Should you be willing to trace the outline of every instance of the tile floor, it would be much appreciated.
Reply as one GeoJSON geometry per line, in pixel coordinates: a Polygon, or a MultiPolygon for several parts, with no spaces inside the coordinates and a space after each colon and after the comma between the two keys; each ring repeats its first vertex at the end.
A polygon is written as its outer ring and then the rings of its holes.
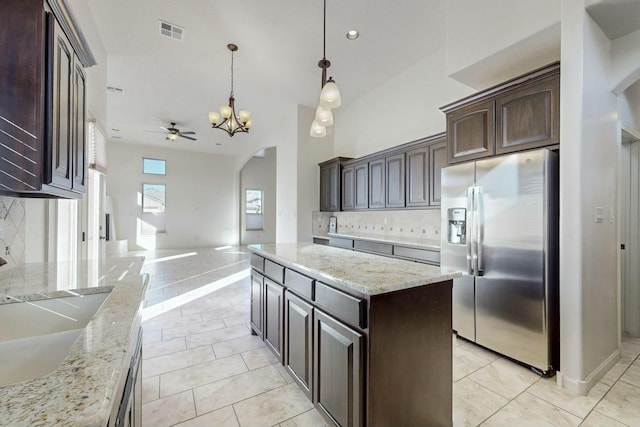
{"type": "MultiPolygon", "coordinates": [[[[249,332],[249,304],[248,252],[242,248],[208,249],[170,250],[142,253],[148,258],[143,271],[151,274],[144,315],[143,378],[143,424],[148,427],[249,426],[312,427],[325,425],[321,417],[261,341],[249,332]]],[[[514,363],[464,340],[454,338],[454,410],[453,416],[454,426],[566,426],[605,427],[640,426],[640,339],[623,339],[622,358],[586,396],[577,396],[557,386],[554,378],[544,379],[514,363]]]]}

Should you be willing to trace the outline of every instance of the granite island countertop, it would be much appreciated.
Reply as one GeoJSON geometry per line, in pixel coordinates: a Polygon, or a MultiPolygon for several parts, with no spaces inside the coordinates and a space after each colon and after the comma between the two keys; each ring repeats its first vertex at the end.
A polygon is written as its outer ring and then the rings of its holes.
{"type": "Polygon", "coordinates": [[[6,303],[14,302],[15,298],[25,301],[87,293],[110,292],[108,297],[74,343],[65,359],[53,372],[44,376],[10,385],[0,387],[0,424],[16,426],[106,426],[117,396],[121,376],[128,368],[131,330],[140,326],[141,309],[145,288],[140,275],[144,257],[124,257],[101,260],[90,268],[85,265],[73,276],[64,275],[69,269],[63,264],[31,264],[0,273],[1,298],[6,303]]]}
{"type": "Polygon", "coordinates": [[[258,255],[268,258],[284,266],[335,285],[371,296],[454,279],[461,276],[461,272],[453,270],[446,270],[433,266],[420,263],[365,253],[350,251],[339,248],[309,243],[286,243],[282,244],[264,244],[248,245],[249,249],[258,255]]]}

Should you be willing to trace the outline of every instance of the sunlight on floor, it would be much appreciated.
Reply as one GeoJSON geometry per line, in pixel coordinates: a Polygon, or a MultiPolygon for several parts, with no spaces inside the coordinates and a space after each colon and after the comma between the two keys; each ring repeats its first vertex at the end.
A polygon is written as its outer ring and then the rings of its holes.
{"type": "Polygon", "coordinates": [[[198,254],[197,252],[191,252],[187,253],[171,256],[161,258],[145,260],[145,264],[153,264],[168,261],[187,257],[194,256],[198,254]]]}
{"type": "Polygon", "coordinates": [[[153,318],[171,310],[182,306],[197,299],[240,281],[249,277],[250,273],[250,269],[246,269],[216,281],[187,292],[152,306],[144,308],[142,314],[142,322],[153,318]]]}

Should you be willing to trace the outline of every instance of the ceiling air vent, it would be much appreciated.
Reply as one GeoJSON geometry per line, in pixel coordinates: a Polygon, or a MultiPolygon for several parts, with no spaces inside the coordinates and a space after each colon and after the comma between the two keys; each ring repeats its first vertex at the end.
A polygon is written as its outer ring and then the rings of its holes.
{"type": "Polygon", "coordinates": [[[160,27],[160,34],[163,36],[182,41],[184,37],[184,28],[178,26],[164,21],[159,21],[160,27]]]}

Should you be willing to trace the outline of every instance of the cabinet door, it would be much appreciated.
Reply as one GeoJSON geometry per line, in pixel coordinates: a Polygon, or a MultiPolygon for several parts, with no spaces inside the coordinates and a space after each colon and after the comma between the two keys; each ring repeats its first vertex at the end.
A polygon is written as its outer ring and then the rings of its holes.
{"type": "Polygon", "coordinates": [[[2,57],[0,76],[0,172],[0,187],[4,191],[31,191],[40,189],[43,164],[43,147],[46,140],[43,136],[43,75],[45,56],[44,42],[45,38],[45,16],[47,21],[51,20],[51,15],[42,13],[42,2],[18,0],[3,0],[1,4],[0,25],[0,38],[2,57]]]}
{"type": "Polygon", "coordinates": [[[51,117],[50,128],[51,132],[50,163],[50,174],[47,174],[51,185],[65,189],[72,189],[72,159],[71,155],[73,132],[73,110],[74,54],[70,44],[59,24],[55,22],[53,33],[52,47],[53,51],[51,77],[51,117]]]}
{"type": "Polygon", "coordinates": [[[369,208],[385,208],[385,198],[386,194],[385,187],[385,159],[380,159],[369,163],[369,208]]]}
{"type": "Polygon", "coordinates": [[[266,278],[264,280],[264,321],[263,330],[265,342],[277,358],[282,361],[283,306],[284,287],[266,278]]]}
{"type": "Polygon", "coordinates": [[[406,152],[407,172],[406,177],[407,195],[406,206],[411,207],[419,207],[428,206],[429,202],[429,168],[429,147],[422,147],[406,152]]]}
{"type": "Polygon", "coordinates": [[[447,116],[448,156],[448,164],[486,157],[491,156],[495,154],[495,101],[486,101],[472,104],[451,112],[447,116]]]}
{"type": "Polygon", "coordinates": [[[364,339],[363,335],[349,328],[328,315],[316,309],[314,315],[314,339],[315,343],[314,360],[314,400],[317,409],[333,420],[340,426],[362,426],[364,405],[363,392],[363,359],[364,339]]]}
{"type": "Polygon", "coordinates": [[[342,196],[342,210],[353,210],[355,206],[355,194],[354,190],[355,178],[355,172],[353,167],[345,167],[342,172],[341,192],[342,196]]]}
{"type": "Polygon", "coordinates": [[[339,162],[331,165],[320,168],[320,193],[320,211],[340,211],[340,167],[339,162]]]}
{"type": "Polygon", "coordinates": [[[559,75],[554,77],[526,85],[496,100],[496,138],[497,142],[496,152],[500,154],[551,145],[559,143],[559,75]]]}
{"type": "Polygon", "coordinates": [[[74,65],[73,98],[73,103],[72,107],[73,115],[73,134],[72,141],[73,143],[71,152],[73,157],[73,190],[84,193],[85,189],[86,169],[86,77],[82,65],[76,57],[74,65]]]}
{"type": "Polygon", "coordinates": [[[441,169],[447,166],[446,147],[447,149],[446,140],[436,144],[429,145],[429,172],[430,176],[429,183],[430,187],[429,196],[429,206],[439,206],[441,201],[441,169]]]}
{"type": "Polygon", "coordinates": [[[313,317],[313,307],[299,298],[287,291],[285,293],[285,312],[284,316],[285,322],[285,346],[283,354],[284,362],[287,369],[295,380],[303,389],[309,398],[312,399],[312,380],[313,342],[312,337],[313,325],[312,321],[313,317]]]}
{"type": "Polygon", "coordinates": [[[386,208],[401,208],[405,206],[405,154],[401,154],[386,158],[386,208]]]}
{"type": "Polygon", "coordinates": [[[252,269],[251,274],[251,316],[250,322],[252,330],[254,334],[262,338],[263,334],[263,323],[262,319],[263,301],[263,283],[264,279],[262,275],[253,270],[252,269]]]}
{"type": "Polygon", "coordinates": [[[363,163],[354,167],[354,174],[355,204],[355,209],[369,209],[369,195],[368,191],[369,185],[369,167],[368,163],[363,163]]]}

